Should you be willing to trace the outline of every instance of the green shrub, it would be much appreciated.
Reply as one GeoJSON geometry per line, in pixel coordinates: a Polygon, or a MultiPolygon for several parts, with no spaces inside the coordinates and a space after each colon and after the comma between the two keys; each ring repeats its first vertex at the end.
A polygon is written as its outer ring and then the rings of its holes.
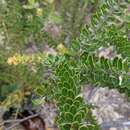
{"type": "MultiPolygon", "coordinates": [[[[4,95],[20,89],[27,86],[31,86],[35,92],[39,94],[40,96],[44,96],[55,102],[58,108],[59,114],[57,120],[58,125],[61,130],[98,130],[100,129],[97,123],[91,113],[91,108],[89,104],[85,103],[82,96],[80,96],[80,92],[82,85],[89,83],[94,84],[98,86],[108,86],[111,88],[115,88],[122,92],[124,92],[129,95],[130,84],[129,69],[130,54],[129,53],[130,47],[128,38],[125,32],[127,28],[122,28],[116,25],[112,18],[112,13],[116,11],[119,0],[109,0],[100,2],[98,0],[94,0],[93,2],[101,3],[96,7],[97,11],[95,9],[90,25],[85,26],[81,29],[83,23],[84,13],[80,17],[79,14],[85,11],[88,4],[85,0],[80,3],[78,0],[74,3],[73,1],[68,2],[68,0],[62,1],[61,6],[62,4],[61,13],[63,16],[63,29],[64,27],[63,39],[69,36],[71,40],[74,39],[70,45],[70,49],[67,50],[68,54],[59,54],[56,56],[48,56],[43,53],[39,53],[28,56],[20,53],[23,47],[30,39],[41,40],[37,38],[44,36],[41,29],[50,11],[52,6],[45,6],[46,15],[42,15],[42,5],[47,5],[40,1],[36,1],[30,0],[26,3],[22,3],[19,1],[12,0],[8,0],[0,6],[2,6],[0,14],[0,22],[2,33],[4,36],[4,42],[6,43],[2,49],[0,49],[1,54],[0,59],[0,74],[1,72],[0,79],[1,91],[0,99],[3,100],[6,98],[4,95]],[[100,47],[106,47],[113,46],[120,56],[116,55],[117,56],[111,58],[99,57],[97,53],[100,47]],[[47,70],[50,69],[50,74],[47,79],[43,77],[43,70],[47,70]],[[12,47],[7,52],[7,54],[4,54],[8,47],[12,47]],[[68,18],[66,11],[69,7],[68,11],[70,15],[68,18]],[[3,87],[10,88],[11,89],[4,90],[3,87]],[[80,35],[77,39],[76,36],[80,33],[80,35]],[[14,5],[11,5],[13,1],[14,5]]],[[[54,41],[50,38],[48,34],[45,34],[46,39],[54,41]]]]}

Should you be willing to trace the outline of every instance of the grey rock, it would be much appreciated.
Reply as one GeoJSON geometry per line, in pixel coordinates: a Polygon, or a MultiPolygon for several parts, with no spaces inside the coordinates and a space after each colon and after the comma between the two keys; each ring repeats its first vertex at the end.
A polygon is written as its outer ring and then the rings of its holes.
{"type": "MultiPolygon", "coordinates": [[[[117,90],[113,89],[111,89],[111,90],[106,87],[107,88],[90,87],[92,86],[88,85],[84,87],[82,91],[85,101],[90,103],[96,106],[92,111],[93,114],[96,118],[99,124],[103,125],[104,123],[108,124],[106,123],[110,124],[110,128],[107,130],[130,130],[130,126],[125,126],[127,127],[122,126],[123,122],[128,121],[129,121],[130,115],[130,103],[127,98],[124,94],[120,94],[117,90]],[[118,123],[118,126],[120,125],[120,127],[118,127],[117,128],[117,124],[114,123],[113,126],[111,122],[115,122],[118,123]],[[116,124],[116,128],[115,126],[116,124]],[[114,129],[113,127],[114,125],[114,129]]],[[[103,130],[106,130],[104,127],[103,130]]],[[[104,126],[105,128],[105,125],[104,126]]]]}

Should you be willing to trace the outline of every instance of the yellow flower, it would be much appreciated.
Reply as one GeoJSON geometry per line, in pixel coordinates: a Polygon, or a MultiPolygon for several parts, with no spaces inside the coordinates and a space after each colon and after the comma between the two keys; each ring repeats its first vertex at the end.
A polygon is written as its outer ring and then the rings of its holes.
{"type": "Polygon", "coordinates": [[[17,64],[23,63],[23,56],[19,54],[16,53],[14,56],[10,57],[7,59],[7,63],[10,65],[19,65],[17,64]]]}
{"type": "Polygon", "coordinates": [[[36,11],[36,15],[38,16],[42,16],[43,14],[43,9],[41,8],[37,8],[36,11]]]}
{"type": "Polygon", "coordinates": [[[64,54],[68,54],[69,52],[67,48],[61,43],[57,46],[57,49],[59,53],[59,54],[63,55],[64,54]]]}
{"type": "Polygon", "coordinates": [[[40,61],[41,63],[44,57],[41,55],[35,54],[31,55],[27,55],[23,54],[24,55],[18,54],[13,55],[15,56],[10,57],[7,59],[7,63],[10,65],[26,64],[34,64],[38,62],[39,63],[40,61]]]}
{"type": "Polygon", "coordinates": [[[8,64],[11,65],[17,65],[18,64],[17,60],[15,56],[11,57],[9,57],[7,61],[8,64]]]}
{"type": "Polygon", "coordinates": [[[38,62],[42,61],[42,57],[38,56],[37,59],[38,62]]]}

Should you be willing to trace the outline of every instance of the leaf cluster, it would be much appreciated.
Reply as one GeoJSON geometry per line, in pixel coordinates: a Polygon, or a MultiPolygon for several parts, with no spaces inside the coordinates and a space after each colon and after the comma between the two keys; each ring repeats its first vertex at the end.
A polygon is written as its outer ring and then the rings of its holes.
{"type": "Polygon", "coordinates": [[[55,100],[60,112],[57,121],[61,130],[67,130],[65,129],[76,130],[74,129],[81,130],[90,130],[94,129],[97,130],[99,129],[94,119],[90,114],[90,110],[86,103],[84,102],[83,98],[79,95],[81,86],[80,85],[80,73],[75,67],[77,66],[73,66],[69,61],[64,61],[66,62],[61,62],[55,72],[56,78],[57,78],[56,85],[54,88],[54,92],[53,90],[55,100]],[[94,120],[89,120],[92,119],[94,120]]]}

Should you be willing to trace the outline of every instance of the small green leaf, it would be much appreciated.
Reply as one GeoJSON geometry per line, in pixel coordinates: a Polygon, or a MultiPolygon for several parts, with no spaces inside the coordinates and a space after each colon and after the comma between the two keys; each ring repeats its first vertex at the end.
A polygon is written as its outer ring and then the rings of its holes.
{"type": "Polygon", "coordinates": [[[66,102],[67,103],[71,105],[72,105],[73,101],[71,98],[67,97],[66,102]]]}
{"type": "Polygon", "coordinates": [[[43,86],[41,86],[37,88],[36,87],[35,91],[37,95],[42,96],[45,94],[45,87],[43,86]]]}
{"type": "Polygon", "coordinates": [[[123,65],[122,60],[120,57],[118,60],[118,69],[121,70],[123,69],[123,65]]]}
{"type": "Polygon", "coordinates": [[[78,109],[81,103],[79,102],[81,101],[76,101],[78,100],[74,101],[73,105],[77,107],[78,109]]]}
{"type": "Polygon", "coordinates": [[[69,72],[67,71],[65,71],[63,75],[67,78],[71,77],[69,72]]]}
{"type": "Polygon", "coordinates": [[[73,121],[76,121],[81,122],[82,120],[82,114],[80,113],[76,113],[74,116],[73,121]]]}
{"type": "Polygon", "coordinates": [[[94,67],[95,66],[94,63],[94,59],[92,55],[88,55],[87,59],[88,63],[90,66],[90,67],[94,67]]]}
{"type": "Polygon", "coordinates": [[[73,114],[69,112],[65,112],[64,117],[65,115],[65,120],[69,122],[72,122],[73,120],[73,114]]]}
{"type": "Polygon", "coordinates": [[[66,102],[65,98],[66,100],[66,97],[64,96],[60,96],[59,101],[59,105],[65,104],[66,102]]]}
{"type": "Polygon", "coordinates": [[[123,69],[126,71],[124,72],[129,72],[129,65],[128,60],[124,59],[126,60],[123,60],[123,69]]]}
{"type": "Polygon", "coordinates": [[[114,65],[117,69],[118,65],[118,57],[117,57],[113,59],[113,67],[114,65]]]}
{"type": "Polygon", "coordinates": [[[70,98],[74,99],[75,95],[73,91],[72,90],[68,90],[67,94],[70,98]]]}
{"type": "Polygon", "coordinates": [[[64,82],[64,87],[70,89],[72,88],[70,84],[68,82],[64,82]]]}
{"type": "Polygon", "coordinates": [[[60,127],[61,130],[70,130],[71,126],[71,124],[67,123],[63,124],[61,124],[60,127]]]}
{"type": "Polygon", "coordinates": [[[68,92],[67,88],[63,88],[62,91],[62,95],[67,96],[68,92]]]}
{"type": "Polygon", "coordinates": [[[63,105],[63,109],[65,112],[69,111],[70,108],[70,104],[66,103],[63,105]]]}
{"type": "Polygon", "coordinates": [[[92,129],[88,129],[87,126],[83,125],[81,126],[80,126],[78,130],[90,130],[92,129]]]}
{"type": "Polygon", "coordinates": [[[45,101],[45,97],[42,98],[34,99],[33,98],[32,102],[34,106],[37,106],[43,104],[45,101]]]}
{"type": "Polygon", "coordinates": [[[81,124],[77,121],[75,121],[72,123],[72,127],[75,129],[78,129],[80,125],[81,124]]]}
{"type": "Polygon", "coordinates": [[[83,101],[83,97],[80,95],[78,95],[75,99],[75,100],[80,102],[81,104],[83,101]]]}
{"type": "Polygon", "coordinates": [[[73,114],[75,114],[77,110],[77,107],[73,105],[70,107],[70,112],[73,114]]]}

